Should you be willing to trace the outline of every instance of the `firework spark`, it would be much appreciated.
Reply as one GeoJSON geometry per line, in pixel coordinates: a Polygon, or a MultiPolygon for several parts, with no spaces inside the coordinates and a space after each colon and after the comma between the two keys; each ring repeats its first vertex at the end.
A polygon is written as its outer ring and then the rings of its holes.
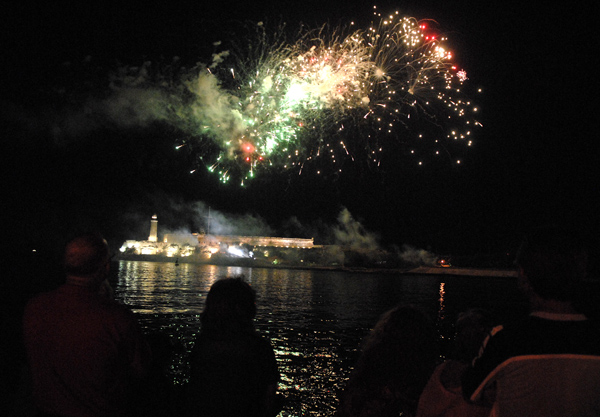
{"type": "Polygon", "coordinates": [[[346,28],[299,31],[293,42],[288,42],[282,32],[269,36],[262,24],[255,25],[257,39],[248,47],[214,54],[212,65],[196,71],[186,84],[193,97],[179,113],[188,126],[194,126],[193,135],[207,139],[211,145],[202,157],[204,164],[225,182],[235,177],[242,183],[262,173],[284,170],[302,172],[311,167],[320,173],[325,166],[330,171],[341,171],[346,160],[365,159],[379,167],[387,147],[400,143],[409,146],[419,165],[423,164],[422,148],[430,148],[435,155],[448,154],[452,141],[470,147],[473,132],[479,125],[475,118],[477,108],[462,93],[461,88],[467,79],[466,72],[455,67],[452,62],[452,54],[445,46],[446,39],[431,29],[432,22],[402,16],[398,13],[382,17],[375,8],[375,16],[379,23],[364,30],[355,30],[351,24],[346,28]]]}

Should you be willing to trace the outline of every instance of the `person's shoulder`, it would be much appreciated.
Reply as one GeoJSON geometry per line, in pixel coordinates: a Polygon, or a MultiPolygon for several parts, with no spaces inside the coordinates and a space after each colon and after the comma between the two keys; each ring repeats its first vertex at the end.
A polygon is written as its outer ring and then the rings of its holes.
{"type": "Polygon", "coordinates": [[[553,320],[534,315],[528,315],[518,320],[508,322],[494,328],[491,335],[496,340],[510,340],[508,341],[536,338],[542,335],[552,334],[553,332],[565,327],[564,324],[569,322],[553,320]]]}
{"type": "Polygon", "coordinates": [[[262,345],[270,347],[272,346],[270,338],[268,336],[258,332],[254,332],[254,337],[257,342],[258,343],[262,345]]]}
{"type": "Polygon", "coordinates": [[[116,314],[120,314],[129,316],[133,316],[133,312],[130,307],[112,298],[104,297],[100,297],[99,301],[101,305],[109,311],[111,311],[116,314]]]}
{"type": "Polygon", "coordinates": [[[49,304],[51,304],[56,297],[58,289],[54,289],[52,290],[38,293],[29,298],[25,306],[25,312],[38,309],[43,308],[49,304]]]}
{"type": "Polygon", "coordinates": [[[252,348],[256,352],[270,353],[273,352],[273,347],[269,338],[269,337],[256,331],[247,335],[248,339],[247,340],[248,346],[252,348]]]}
{"type": "Polygon", "coordinates": [[[552,327],[556,322],[531,315],[527,315],[518,320],[514,320],[507,322],[495,327],[491,332],[491,334],[496,340],[527,337],[529,335],[534,334],[547,327],[552,327]]]}
{"type": "Polygon", "coordinates": [[[96,306],[95,308],[98,313],[108,317],[113,320],[118,320],[128,322],[135,322],[136,320],[135,315],[129,306],[125,305],[114,299],[106,297],[98,296],[100,297],[95,297],[94,301],[96,306]]]}
{"type": "Polygon", "coordinates": [[[560,318],[541,315],[531,315],[519,322],[504,326],[503,330],[497,336],[494,344],[502,346],[510,351],[512,356],[529,353],[533,354],[548,353],[590,353],[596,355],[600,354],[600,327],[598,321],[586,319],[582,316],[564,317],[560,318]]]}

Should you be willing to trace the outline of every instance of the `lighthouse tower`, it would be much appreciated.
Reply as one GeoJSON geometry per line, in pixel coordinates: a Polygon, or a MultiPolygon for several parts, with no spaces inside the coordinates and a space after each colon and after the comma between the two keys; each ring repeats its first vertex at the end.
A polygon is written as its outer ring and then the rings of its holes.
{"type": "Polygon", "coordinates": [[[156,214],[152,216],[150,229],[150,233],[148,239],[148,241],[155,242],[157,242],[157,225],[158,223],[157,216],[156,214]]]}

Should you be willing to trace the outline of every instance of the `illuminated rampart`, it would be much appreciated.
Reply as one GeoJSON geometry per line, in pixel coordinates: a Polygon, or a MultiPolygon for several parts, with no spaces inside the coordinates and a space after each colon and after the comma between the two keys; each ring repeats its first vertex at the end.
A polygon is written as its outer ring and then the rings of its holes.
{"type": "Polygon", "coordinates": [[[230,236],[208,235],[198,235],[198,241],[199,245],[205,245],[209,246],[216,245],[224,245],[233,246],[248,245],[253,247],[257,247],[304,248],[314,248],[314,239],[273,237],[255,236],[230,236]]]}

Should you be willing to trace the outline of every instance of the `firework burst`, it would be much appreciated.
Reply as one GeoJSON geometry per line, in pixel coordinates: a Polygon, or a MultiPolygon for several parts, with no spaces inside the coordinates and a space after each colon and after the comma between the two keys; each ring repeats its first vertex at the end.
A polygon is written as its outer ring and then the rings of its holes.
{"type": "Polygon", "coordinates": [[[394,14],[382,17],[375,9],[375,16],[379,23],[364,30],[356,30],[353,25],[337,29],[302,30],[294,35],[294,42],[289,42],[282,29],[269,36],[262,24],[255,25],[255,40],[246,49],[238,47],[213,55],[213,64],[196,71],[186,84],[193,97],[179,113],[188,126],[194,126],[193,136],[202,138],[212,145],[202,156],[202,162],[225,182],[235,178],[242,183],[262,173],[288,171],[302,172],[309,169],[341,172],[346,161],[361,159],[378,166],[387,147],[402,144],[414,155],[417,163],[422,164],[425,157],[424,150],[435,155],[448,154],[455,144],[466,147],[471,145],[472,132],[479,125],[474,117],[478,109],[461,92],[467,74],[453,65],[452,54],[445,46],[446,39],[437,35],[429,22],[394,14]]]}

